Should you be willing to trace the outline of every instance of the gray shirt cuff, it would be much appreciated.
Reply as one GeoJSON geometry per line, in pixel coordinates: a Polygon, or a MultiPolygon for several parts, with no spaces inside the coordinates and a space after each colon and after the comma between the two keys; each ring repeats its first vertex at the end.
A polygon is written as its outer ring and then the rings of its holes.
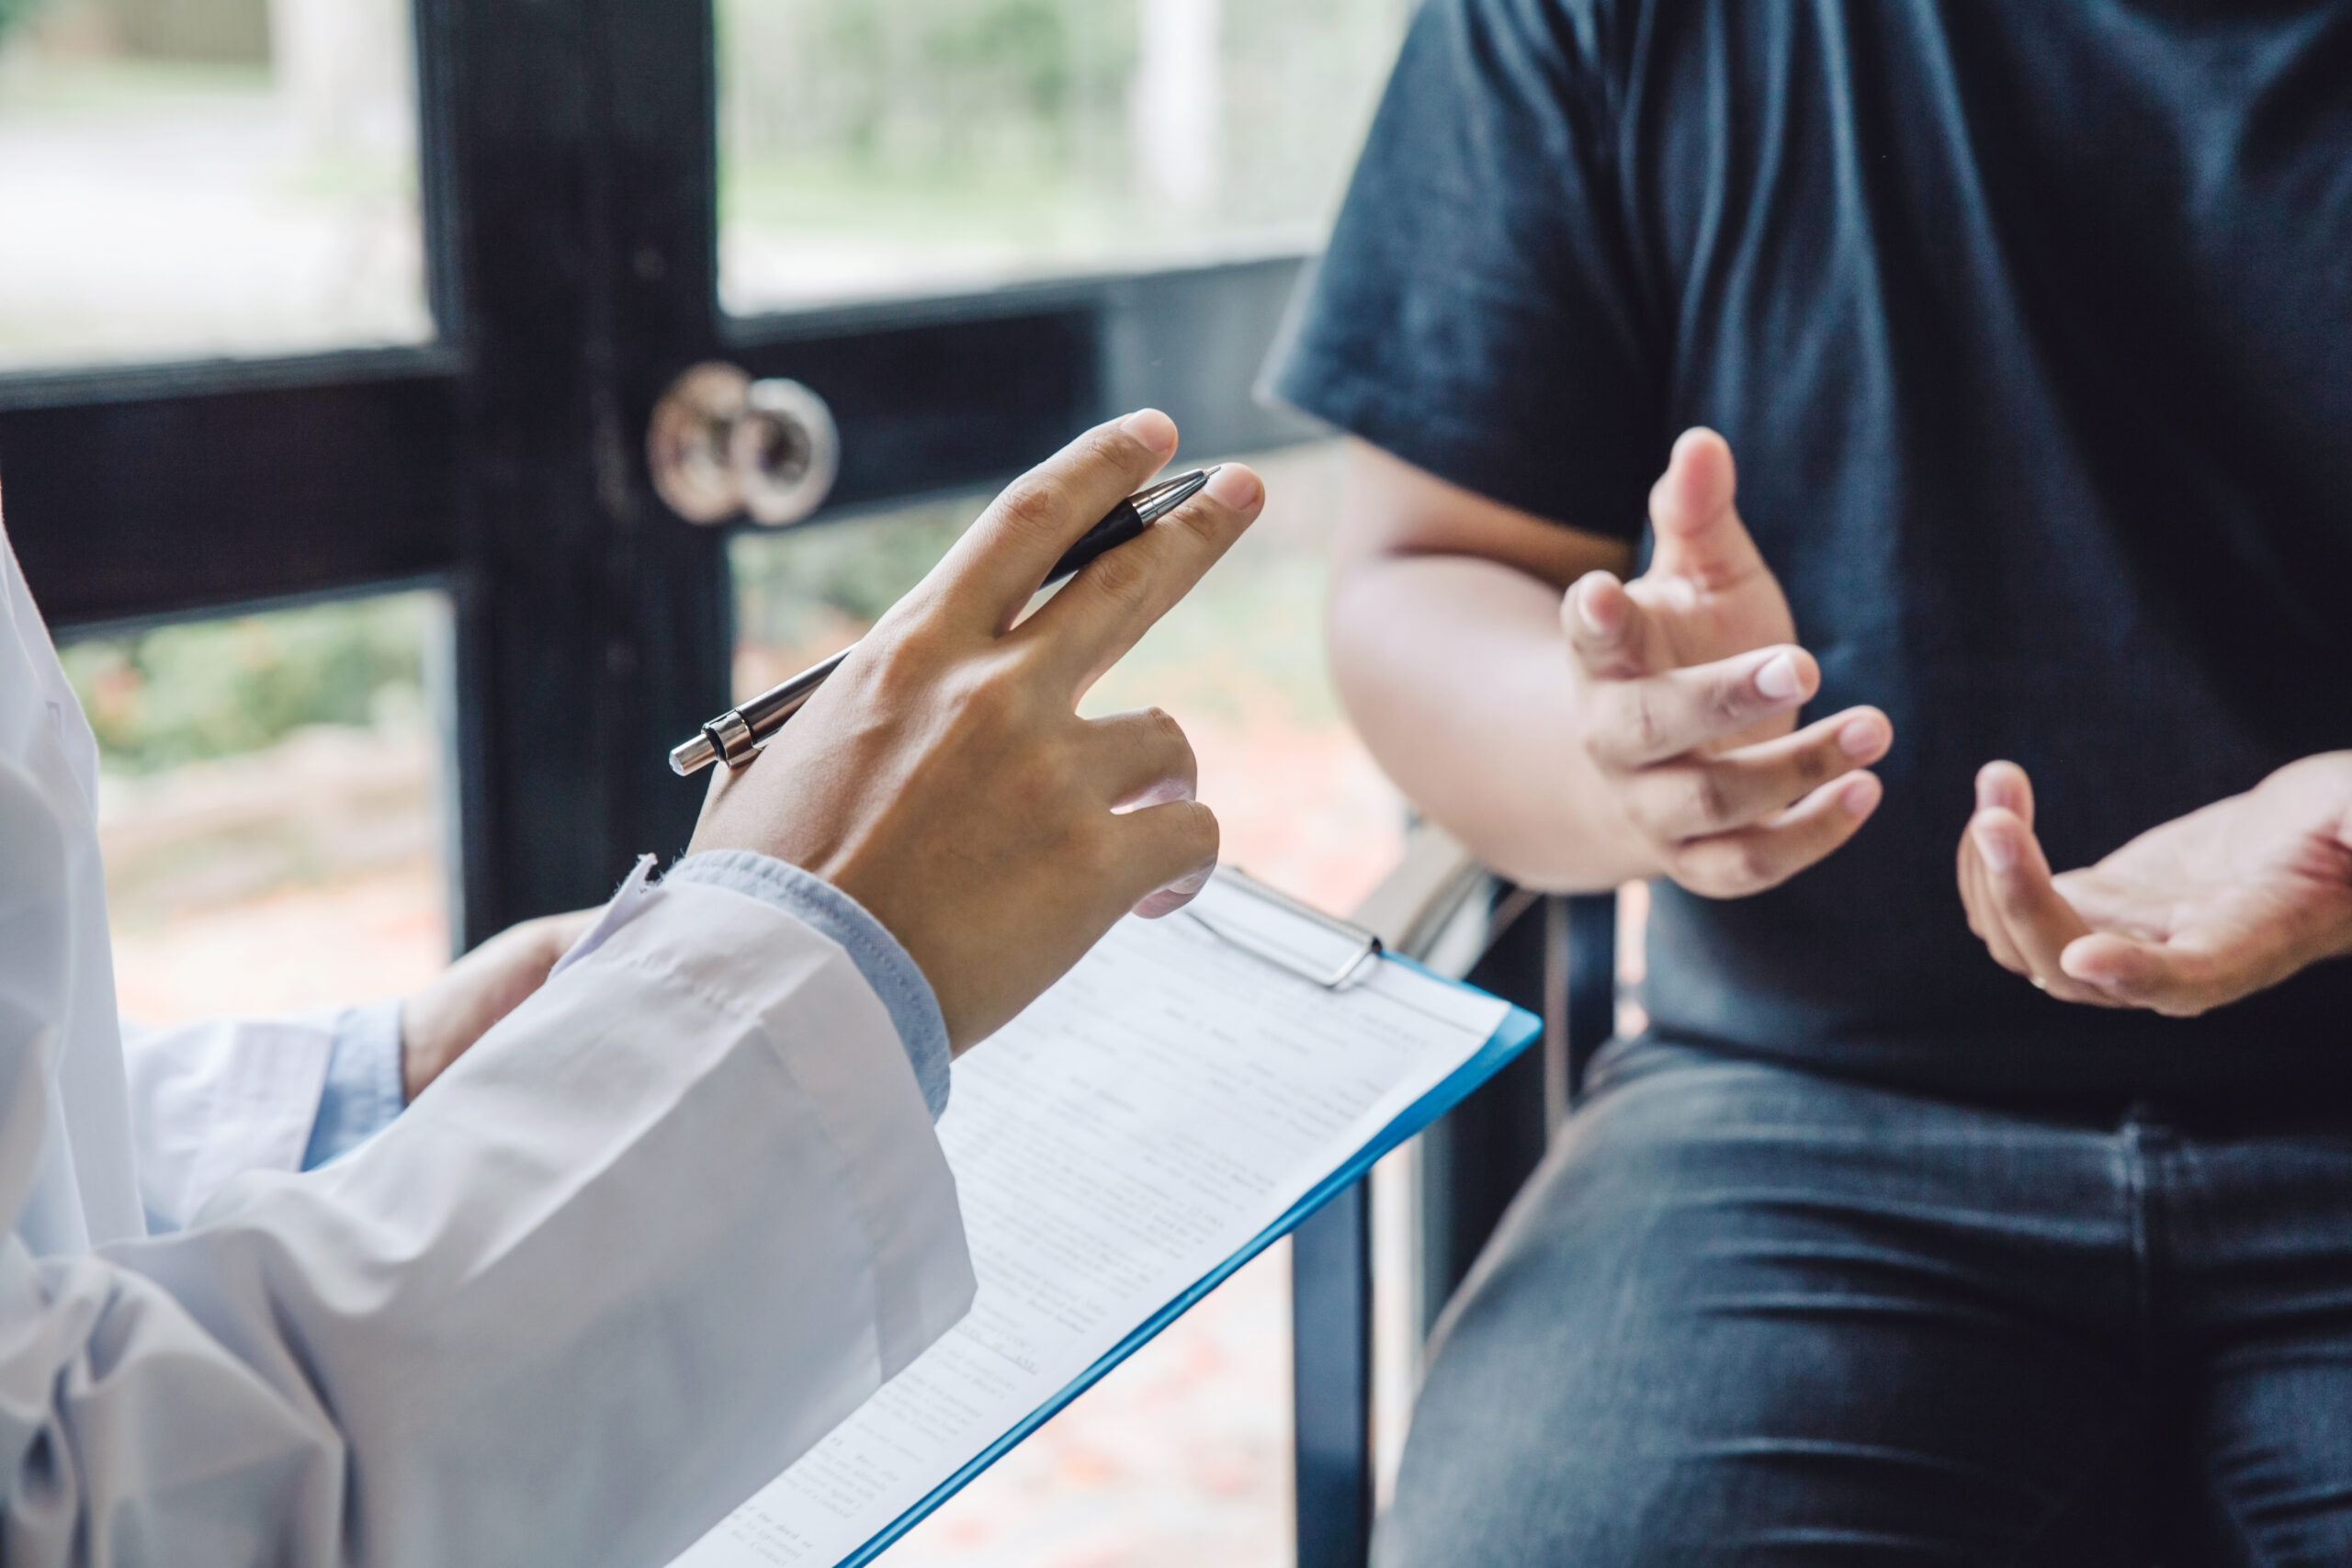
{"type": "Polygon", "coordinates": [[[393,999],[345,1009],[336,1018],[328,1066],[318,1109],[302,1160],[302,1169],[311,1170],[359,1145],[393,1121],[405,1106],[401,999],[393,999]]]}
{"type": "Polygon", "coordinates": [[[930,984],[906,951],[881,923],[849,896],[808,872],[752,851],[729,850],[701,852],[683,860],[668,873],[665,881],[705,884],[728,888],[766,901],[841,945],[883,1003],[898,1032],[933,1120],[944,1111],[949,1094],[951,1054],[944,1019],[930,984]]]}

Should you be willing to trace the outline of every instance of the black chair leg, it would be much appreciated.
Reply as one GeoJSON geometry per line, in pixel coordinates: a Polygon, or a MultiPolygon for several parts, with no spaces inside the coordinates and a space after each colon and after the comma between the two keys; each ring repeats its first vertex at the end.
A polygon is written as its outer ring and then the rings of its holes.
{"type": "Polygon", "coordinates": [[[1587,1066],[1615,1031],[1617,951],[1617,895],[1611,893],[1566,897],[1566,1044],[1570,1104],[1582,1093],[1587,1066]]]}
{"type": "MultiPolygon", "coordinates": [[[[1371,1542],[1374,1479],[1372,1423],[1372,1267],[1369,1179],[1351,1187],[1297,1229],[1292,1237],[1296,1533],[1297,1568],[1366,1568],[1371,1542]]],[[[1540,1159],[1563,1096],[1556,1066],[1546,1083],[1545,1053],[1529,1052],[1422,1135],[1424,1299],[1432,1318],[1462,1278],[1517,1188],[1540,1159]]],[[[1543,1011],[1553,1029],[1564,1026],[1565,1099],[1574,1101],[1590,1059],[1614,1030],[1617,906],[1613,894],[1534,900],[1503,891],[1489,947],[1467,977],[1501,996],[1543,1011]]]]}
{"type": "Polygon", "coordinates": [[[1296,1555],[1297,1568],[1364,1568],[1369,1551],[1373,1508],[1372,1399],[1372,1303],[1370,1184],[1368,1177],[1351,1186],[1297,1228],[1292,1237],[1294,1343],[1296,1555]]]}

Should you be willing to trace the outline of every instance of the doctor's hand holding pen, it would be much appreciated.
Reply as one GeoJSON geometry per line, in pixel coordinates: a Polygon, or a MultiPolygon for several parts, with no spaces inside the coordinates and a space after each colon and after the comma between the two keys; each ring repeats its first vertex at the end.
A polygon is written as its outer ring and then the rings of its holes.
{"type": "MultiPolygon", "coordinates": [[[[1263,486],[1248,468],[1229,465],[1137,538],[1094,559],[1054,600],[1023,621],[1020,615],[1065,549],[1164,465],[1179,437],[1168,416],[1149,409],[1092,430],[1007,489],[919,587],[893,607],[796,716],[742,768],[718,766],[691,849],[750,849],[803,866],[854,897],[903,943],[933,986],[956,1052],[994,1032],[1063,973],[1125,912],[1164,915],[1189,902],[1216,866],[1219,829],[1210,810],[1194,800],[1195,758],[1179,726],[1156,708],[1082,721],[1074,709],[1082,694],[1199,580],[1261,511],[1263,486]]],[[[523,922],[477,947],[402,1004],[404,1082],[411,1100],[532,992],[599,911],[589,909],[523,922]]]]}
{"type": "Polygon", "coordinates": [[[1069,968],[1125,912],[1170,913],[1198,892],[1216,865],[1219,829],[1210,810],[1193,799],[1195,759],[1180,728],[1158,709],[1081,720],[1074,710],[1084,692],[1200,579],[1261,511],[1263,485],[1246,468],[1226,465],[1189,499],[1127,543],[1097,557],[1035,614],[1022,614],[1065,551],[1164,465],[1179,434],[1167,415],[1148,409],[1093,429],[1008,488],[915,590],[892,608],[790,721],[743,767],[718,766],[691,850],[752,849],[808,869],[857,900],[900,941],[932,984],[956,1052],[993,1032],[1069,968]]]}

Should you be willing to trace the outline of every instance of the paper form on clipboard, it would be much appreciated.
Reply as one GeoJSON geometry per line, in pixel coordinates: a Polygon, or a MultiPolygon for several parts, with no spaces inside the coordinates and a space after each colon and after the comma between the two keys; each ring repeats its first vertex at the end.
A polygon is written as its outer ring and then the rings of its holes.
{"type": "Polygon", "coordinates": [[[957,1062],[940,1135],[955,1176],[979,1289],[970,1314],[835,1430],[677,1561],[673,1568],[850,1568],[864,1563],[1240,1266],[1516,1055],[1541,1029],[1527,1012],[1383,953],[1363,933],[1223,872],[1184,914],[1152,922],[1129,919],[1006,1029],[957,1062]]]}

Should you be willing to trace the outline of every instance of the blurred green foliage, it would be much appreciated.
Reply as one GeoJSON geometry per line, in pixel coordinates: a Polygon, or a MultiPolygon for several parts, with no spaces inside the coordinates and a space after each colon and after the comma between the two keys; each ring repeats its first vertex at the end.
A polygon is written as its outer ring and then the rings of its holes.
{"type": "Polygon", "coordinates": [[[4,40],[16,27],[43,6],[48,0],[0,0],[0,40],[4,40]]]}
{"type": "Polygon", "coordinates": [[[1219,208],[1227,220],[1245,224],[1309,220],[1319,226],[1333,216],[1417,0],[1224,0],[1222,35],[1224,129],[1219,208]]]}
{"type": "Polygon", "coordinates": [[[1329,576],[1319,553],[1288,551],[1246,536],[1086,694],[1080,711],[1088,717],[1149,705],[1165,706],[1182,717],[1209,716],[1237,724],[1272,715],[1287,724],[1309,728],[1344,725],[1323,656],[1321,607],[1329,576]]]}
{"type": "Polygon", "coordinates": [[[1211,216],[1243,224],[1320,222],[1337,198],[1413,0],[1222,0],[1216,213],[1160,214],[1135,184],[1133,96],[1141,65],[1137,0],[721,0],[722,203],[728,217],[864,233],[930,226],[1033,244],[1060,231],[1150,228],[1165,220],[1193,228],[1211,216]]]}
{"type": "Polygon", "coordinates": [[[1059,175],[1095,164],[1106,178],[1124,173],[1122,124],[1135,51],[1133,6],[1090,0],[732,0],[719,8],[725,50],[735,88],[729,104],[732,146],[750,157],[906,176],[988,171],[1000,181],[1016,172],[1059,175]]]}
{"type": "Polygon", "coordinates": [[[61,649],[62,660],[111,769],[136,773],[255,750],[307,725],[369,725],[410,719],[423,712],[423,653],[437,607],[433,594],[405,593],[162,626],[135,634],[75,640],[61,649]]]}
{"type": "Polygon", "coordinates": [[[869,517],[778,531],[742,529],[732,535],[729,550],[740,641],[783,649],[797,649],[841,629],[862,631],[922,578],[987,505],[986,494],[938,499],[869,517]]]}

